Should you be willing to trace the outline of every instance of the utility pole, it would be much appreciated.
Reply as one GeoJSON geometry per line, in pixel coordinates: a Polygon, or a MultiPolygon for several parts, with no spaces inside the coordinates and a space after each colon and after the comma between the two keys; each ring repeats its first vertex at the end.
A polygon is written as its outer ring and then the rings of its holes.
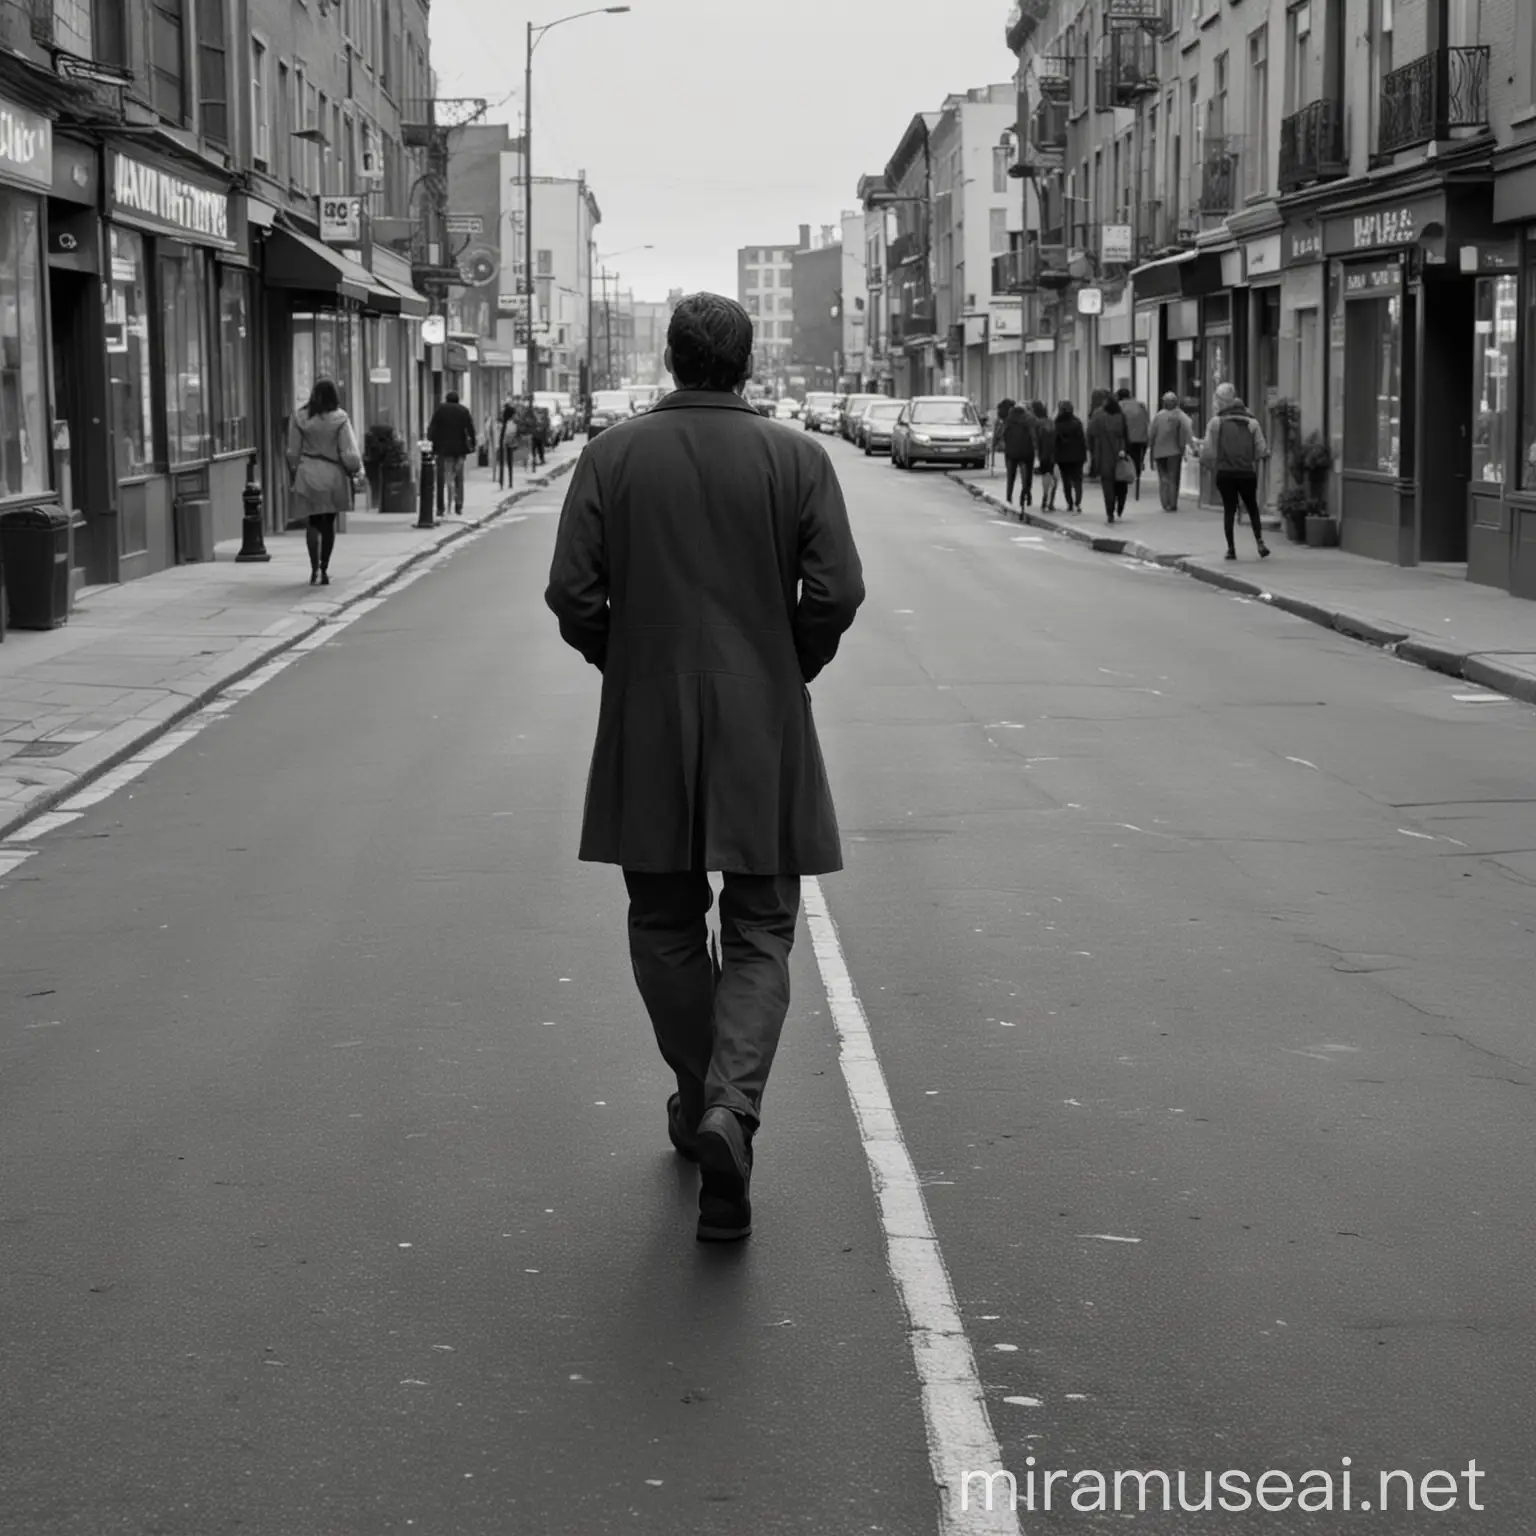
{"type": "Polygon", "coordinates": [[[526,41],[523,154],[524,184],[524,221],[526,318],[527,332],[527,393],[532,394],[537,388],[537,344],[534,331],[534,288],[532,210],[531,116],[531,90],[534,41],[534,26],[530,19],[527,23],[526,41]]]}

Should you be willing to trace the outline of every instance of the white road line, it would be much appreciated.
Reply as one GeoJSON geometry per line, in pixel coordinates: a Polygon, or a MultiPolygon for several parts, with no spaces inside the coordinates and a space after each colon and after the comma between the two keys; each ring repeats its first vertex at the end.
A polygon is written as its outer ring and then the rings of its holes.
{"type": "Polygon", "coordinates": [[[917,1174],[906,1149],[865,1014],[855,989],[818,879],[805,878],[803,902],[813,949],[840,1044],[840,1063],[870,1169],[885,1236],[888,1265],[908,1318],[910,1343],[921,1387],[930,1461],[939,1494],[939,1536],[1022,1536],[1016,1513],[999,1500],[990,1511],[973,1481],[971,1507],[963,1508],[963,1475],[968,1471],[992,1473],[1003,1470],[1000,1448],[991,1426],[983,1390],[917,1174]]]}

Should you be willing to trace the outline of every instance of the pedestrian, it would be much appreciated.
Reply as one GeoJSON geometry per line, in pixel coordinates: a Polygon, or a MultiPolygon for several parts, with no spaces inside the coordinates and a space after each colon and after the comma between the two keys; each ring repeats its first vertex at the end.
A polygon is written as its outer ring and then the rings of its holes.
{"type": "Polygon", "coordinates": [[[1118,400],[1105,391],[1099,409],[1091,416],[1086,428],[1091,459],[1103,492],[1107,521],[1112,524],[1118,516],[1123,519],[1126,496],[1133,473],[1132,462],[1126,452],[1125,424],[1118,400]]]}
{"type": "Polygon", "coordinates": [[[1068,512],[1081,513],[1084,466],[1088,456],[1085,428],[1069,400],[1061,400],[1058,405],[1054,431],[1055,459],[1068,512]]]}
{"type": "Polygon", "coordinates": [[[1264,540],[1257,494],[1259,464],[1269,455],[1268,445],[1258,421],[1248,410],[1230,383],[1219,385],[1215,398],[1217,411],[1208,425],[1201,455],[1202,463],[1214,471],[1216,487],[1222,499],[1227,561],[1236,560],[1235,523],[1239,500],[1246,510],[1261,559],[1271,554],[1264,540]]]}
{"type": "Polygon", "coordinates": [[[1129,388],[1123,387],[1118,390],[1116,395],[1125,424],[1126,449],[1135,467],[1135,498],[1139,501],[1140,481],[1147,457],[1150,427],[1149,413],[1145,404],[1135,397],[1129,388]]]}
{"type": "Polygon", "coordinates": [[[1057,483],[1054,426],[1042,401],[1036,399],[1032,404],[1035,451],[1040,481],[1042,511],[1054,511],[1057,483]]]}
{"type": "Polygon", "coordinates": [[[1178,506],[1182,465],[1193,439],[1193,427],[1189,416],[1180,407],[1177,393],[1170,391],[1163,395],[1160,410],[1152,420],[1149,431],[1150,453],[1159,478],[1160,503],[1164,512],[1177,512],[1178,506]]]}
{"type": "Polygon", "coordinates": [[[341,406],[338,388],[331,378],[316,379],[306,404],[289,418],[285,456],[292,476],[291,490],[295,512],[306,518],[306,543],[311,565],[310,584],[329,585],[329,566],[335,542],[338,514],[351,509],[356,479],[363,465],[352,423],[341,406]]]}
{"type": "Polygon", "coordinates": [[[525,397],[524,407],[520,427],[528,441],[530,453],[529,468],[543,467],[545,455],[544,433],[532,393],[525,397]]]}
{"type": "MultiPolygon", "coordinates": [[[[997,404],[993,425],[989,460],[1004,450],[1004,434],[1008,416],[1014,405],[1013,399],[1005,397],[997,404]]],[[[992,468],[989,461],[989,474],[992,468]]]]}
{"type": "Polygon", "coordinates": [[[1013,403],[1004,424],[1004,447],[1006,471],[1005,502],[1012,505],[1016,478],[1021,482],[1020,511],[1032,504],[1032,482],[1035,448],[1034,417],[1024,403],[1013,403]]]}
{"type": "Polygon", "coordinates": [[[754,327],[740,304],[703,292],[682,299],[669,320],[665,361],[678,387],[620,433],[603,434],[579,458],[562,510],[546,596],[565,640],[602,672],[598,726],[587,790],[579,858],[622,866],[629,898],[628,933],[633,971],[664,1059],[677,1077],[667,1108],[668,1134],[679,1153],[700,1165],[699,1240],[746,1238],[751,1230],[750,1185],[762,1098],[789,1005],[789,960],[800,902],[800,878],[842,868],[839,832],[806,686],[832,660],[864,597],[862,570],[836,474],[820,441],[767,422],[745,398],[754,327]],[[721,872],[720,965],[712,960],[705,920],[713,901],[709,873],[721,872]]]}
{"type": "Polygon", "coordinates": [[[499,414],[498,446],[497,451],[497,485],[511,488],[513,483],[515,456],[518,436],[516,407],[510,395],[505,398],[499,414]]]}
{"type": "Polygon", "coordinates": [[[434,412],[428,427],[428,435],[437,463],[436,510],[439,517],[444,515],[446,498],[451,484],[454,515],[462,515],[464,498],[464,469],[466,456],[474,451],[476,438],[473,418],[455,391],[449,391],[434,412]]]}

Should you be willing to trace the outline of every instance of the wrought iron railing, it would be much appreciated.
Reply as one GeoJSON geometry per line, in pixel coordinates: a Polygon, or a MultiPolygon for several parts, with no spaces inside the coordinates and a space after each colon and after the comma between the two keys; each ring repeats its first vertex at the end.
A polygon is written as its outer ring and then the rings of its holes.
{"type": "Polygon", "coordinates": [[[1021,247],[992,257],[992,293],[997,294],[1020,294],[1037,288],[1036,273],[1038,259],[1032,247],[1021,247]]]}
{"type": "Polygon", "coordinates": [[[1239,188],[1238,168],[1239,156],[1235,143],[1228,138],[1207,142],[1200,184],[1199,208],[1200,214],[1219,215],[1233,211],[1239,188]]]}
{"type": "Polygon", "coordinates": [[[1034,73],[1041,96],[1049,100],[1070,100],[1072,74],[1070,57],[1066,55],[1039,55],[1034,60],[1034,73]]]}
{"type": "Polygon", "coordinates": [[[1101,42],[1095,74],[1095,107],[1102,112],[1118,108],[1134,108],[1144,96],[1156,93],[1159,88],[1158,44],[1153,33],[1137,28],[1120,28],[1105,34],[1101,42]]]}
{"type": "Polygon", "coordinates": [[[1489,46],[1457,47],[1429,53],[1390,73],[1382,80],[1377,150],[1385,157],[1445,137],[1452,128],[1485,127],[1488,121],[1489,46]]]}
{"type": "Polygon", "coordinates": [[[1041,100],[1033,115],[1032,140],[1035,150],[1047,154],[1060,153],[1066,150],[1068,139],[1068,109],[1066,100],[1041,100]]]}
{"type": "Polygon", "coordinates": [[[1314,102],[1282,121],[1279,148],[1279,187],[1284,192],[1308,183],[1347,175],[1347,154],[1345,146],[1343,113],[1337,102],[1325,99],[1314,102]]]}
{"type": "Polygon", "coordinates": [[[922,253],[918,235],[911,232],[901,234],[887,245],[887,263],[892,271],[920,257],[922,253]]]}

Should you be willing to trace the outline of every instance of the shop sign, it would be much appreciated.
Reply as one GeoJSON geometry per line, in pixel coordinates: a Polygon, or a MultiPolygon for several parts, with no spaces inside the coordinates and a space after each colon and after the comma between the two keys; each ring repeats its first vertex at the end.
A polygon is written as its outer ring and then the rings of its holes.
{"type": "Polygon", "coordinates": [[[49,189],[53,180],[53,150],[52,125],[46,117],[0,98],[0,178],[49,189]]]}
{"type": "Polygon", "coordinates": [[[509,294],[499,294],[497,300],[497,309],[499,313],[516,317],[525,317],[528,309],[529,296],[524,293],[513,293],[509,294]]]}
{"type": "Polygon", "coordinates": [[[446,340],[446,317],[440,314],[427,316],[421,323],[421,339],[426,346],[441,346],[446,340]]]}
{"type": "Polygon", "coordinates": [[[1321,229],[1314,224],[1299,226],[1287,226],[1282,233],[1282,266],[1287,268],[1320,261],[1323,255],[1323,237],[1321,229]]]}
{"type": "Polygon", "coordinates": [[[362,238],[362,200],[354,197],[320,197],[319,202],[319,223],[321,240],[327,244],[348,245],[359,245],[362,238]]]}
{"type": "Polygon", "coordinates": [[[1278,272],[1281,262],[1281,240],[1277,234],[1266,238],[1248,243],[1245,249],[1246,274],[1250,279],[1278,272]]]}
{"type": "Polygon", "coordinates": [[[370,385],[385,386],[392,382],[392,370],[388,367],[375,367],[370,369],[369,380],[370,385]]]}
{"type": "Polygon", "coordinates": [[[1443,196],[1393,207],[1379,208],[1332,218],[1325,224],[1325,251],[1329,255],[1416,244],[1430,223],[1444,223],[1445,212],[1443,196]]]}
{"type": "Polygon", "coordinates": [[[995,298],[989,305],[990,335],[999,339],[1023,337],[1023,310],[1022,301],[1009,302],[995,298]]]}
{"type": "Polygon", "coordinates": [[[1386,264],[1345,269],[1344,280],[1344,295],[1346,299],[1365,299],[1390,297],[1402,291],[1402,268],[1400,262],[1395,261],[1386,264]]]}
{"type": "Polygon", "coordinates": [[[168,171],[114,150],[112,160],[110,216],[118,220],[201,243],[231,248],[228,189],[190,177],[184,173],[168,171]]]}
{"type": "Polygon", "coordinates": [[[1123,224],[1107,224],[1102,227],[1101,260],[1106,263],[1129,263],[1132,259],[1132,226],[1123,224]]]}
{"type": "Polygon", "coordinates": [[[1103,312],[1103,294],[1101,288],[1087,287],[1079,290],[1077,297],[1077,310],[1079,314],[1087,316],[1097,315],[1103,312]]]}

